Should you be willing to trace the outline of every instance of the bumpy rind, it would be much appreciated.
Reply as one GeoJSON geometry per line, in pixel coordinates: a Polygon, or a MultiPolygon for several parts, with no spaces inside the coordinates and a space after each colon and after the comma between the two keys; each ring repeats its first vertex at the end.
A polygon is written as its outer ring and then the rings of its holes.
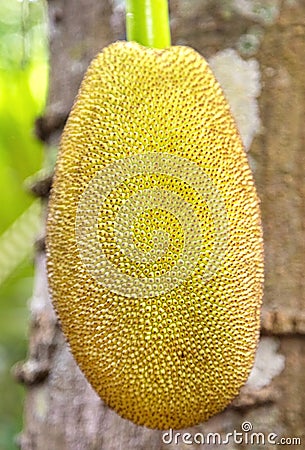
{"type": "MultiPolygon", "coordinates": [[[[90,65],[63,134],[49,207],[47,231],[47,250],[49,283],[54,304],[76,360],[89,381],[104,401],[122,416],[138,424],[161,429],[187,427],[206,420],[226,407],[246,380],[253,363],[259,332],[259,322],[263,277],[263,255],[259,203],[244,150],[228,105],[217,82],[204,59],[191,48],[176,46],[164,50],[148,49],[134,43],[118,42],[104,49],[90,65]],[[138,174],[116,189],[105,201],[98,224],[102,244],[114,267],[132,277],[156,276],[160,267],[133,263],[128,256],[117,249],[113,233],[115,214],[122,204],[122,198],[129,198],[141,188],[155,187],[173,190],[191,204],[205,235],[205,246],[192,274],[172,290],[152,296],[127,296],[107,288],[107,273],[102,273],[105,283],[94,277],[80,256],[75,229],[78,205],[89,183],[100,172],[120,159],[135,156],[139,158],[149,152],[170,155],[185,159],[199,166],[219,194],[226,210],[226,248],[217,267],[207,280],[203,277],[209,252],[213,250],[213,240],[216,235],[209,209],[203,199],[183,181],[165,174],[138,174]]],[[[139,249],[144,252],[151,247],[152,230],[162,226],[172,239],[163,256],[157,262],[165,273],[179,256],[179,245],[184,242],[183,231],[173,214],[159,208],[142,214],[135,225],[134,234],[139,249]]]]}

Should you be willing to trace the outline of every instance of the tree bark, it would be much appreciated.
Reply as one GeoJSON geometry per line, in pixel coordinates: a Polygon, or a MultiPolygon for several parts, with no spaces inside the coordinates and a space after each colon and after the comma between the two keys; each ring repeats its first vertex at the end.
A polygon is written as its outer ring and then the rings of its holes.
{"type": "MultiPolygon", "coordinates": [[[[260,64],[262,80],[262,92],[259,101],[262,127],[249,152],[255,163],[255,177],[261,201],[265,242],[266,280],[261,334],[277,336],[280,341],[280,350],[286,359],[285,369],[270,385],[260,390],[243,389],[241,395],[223,412],[206,423],[188,430],[190,432],[227,432],[240,431],[241,422],[250,421],[255,432],[276,433],[280,436],[301,437],[305,446],[305,280],[305,155],[305,57],[305,5],[302,0],[265,2],[278,8],[271,21],[254,12],[233,8],[233,2],[186,0],[172,0],[170,4],[173,44],[189,45],[208,58],[225,47],[241,48],[246,36],[256,33],[261,44],[251,51],[260,64]]],[[[67,347],[51,305],[47,287],[44,249],[37,250],[35,289],[31,305],[31,321],[28,360],[15,368],[16,377],[27,386],[24,429],[20,437],[21,450],[123,450],[195,448],[199,445],[165,444],[162,439],[162,432],[137,426],[122,418],[105,406],[89,385],[75,363],[67,347]]],[[[51,71],[48,103],[44,117],[37,122],[38,134],[49,145],[57,145],[64,124],[84,73],[91,59],[105,46],[115,40],[124,38],[124,17],[118,6],[115,10],[111,0],[49,0],[50,58],[51,71]]],[[[237,448],[232,444],[216,447],[230,449],[237,448]]],[[[255,0],[251,3],[264,5],[263,1],[255,0]]],[[[280,447],[303,448],[287,444],[280,447]]],[[[267,445],[255,448],[274,448],[267,445]]],[[[239,448],[250,448],[245,443],[239,448]]]]}

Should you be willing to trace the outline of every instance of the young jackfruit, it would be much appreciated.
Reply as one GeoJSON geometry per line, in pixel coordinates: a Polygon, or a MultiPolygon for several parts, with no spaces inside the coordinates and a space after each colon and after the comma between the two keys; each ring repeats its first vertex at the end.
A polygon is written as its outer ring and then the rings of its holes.
{"type": "Polygon", "coordinates": [[[103,400],[120,415],[138,424],[161,429],[187,427],[206,420],[226,407],[246,380],[253,363],[258,338],[263,276],[263,252],[259,204],[245,153],[228,105],[219,86],[205,60],[191,48],[176,46],[161,50],[145,48],[133,42],[118,42],[104,49],[89,67],[63,134],[49,207],[47,231],[47,260],[49,283],[54,304],[74,356],[84,374],[103,400]]]}

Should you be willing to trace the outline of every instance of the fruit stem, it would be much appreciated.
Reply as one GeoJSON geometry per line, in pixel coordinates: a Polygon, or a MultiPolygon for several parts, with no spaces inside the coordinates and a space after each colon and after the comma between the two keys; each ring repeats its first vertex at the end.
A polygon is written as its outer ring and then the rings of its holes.
{"type": "Polygon", "coordinates": [[[165,48],[171,46],[168,6],[168,0],[126,0],[126,19],[127,41],[135,41],[147,47],[158,48],[165,48]]]}

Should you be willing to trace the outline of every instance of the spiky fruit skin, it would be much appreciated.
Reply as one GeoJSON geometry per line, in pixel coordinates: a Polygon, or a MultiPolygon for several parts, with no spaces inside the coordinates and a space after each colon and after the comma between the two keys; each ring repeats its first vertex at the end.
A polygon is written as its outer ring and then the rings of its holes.
{"type": "Polygon", "coordinates": [[[86,74],[63,134],[49,206],[47,230],[47,262],[49,282],[54,305],[76,361],[101,398],[120,415],[138,424],[160,429],[188,427],[206,420],[224,409],[237,394],[247,378],[253,363],[259,332],[263,277],[263,250],[259,203],[245,153],[228,105],[219,86],[205,60],[191,48],[177,46],[162,50],[148,49],[134,43],[118,42],[104,49],[91,64],[86,74]],[[191,273],[174,287],[151,293],[132,293],[132,285],[123,285],[101,265],[99,278],[91,272],[81,256],[77,240],[78,208],[91,181],[102,171],[131,156],[140,161],[148,153],[156,157],[182,158],[204,171],[209,185],[214,187],[226,213],[225,246],[215,268],[205,277],[207,263],[220,230],[216,231],[210,204],[177,172],[174,163],[173,174],[145,172],[144,166],[113,188],[107,198],[101,200],[98,190],[93,202],[101,206],[97,223],[99,244],[116,271],[133,279],[160,276],[175,266],[185,240],[183,228],[172,209],[148,207],[136,217],[133,229],[134,247],[144,253],[153,247],[153,231],[158,229],[168,233],[169,243],[154,261],[134,261],[120,249],[115,236],[115,216],[126,200],[149,188],[177,194],[190,204],[204,236],[198,259],[191,273]]]}

